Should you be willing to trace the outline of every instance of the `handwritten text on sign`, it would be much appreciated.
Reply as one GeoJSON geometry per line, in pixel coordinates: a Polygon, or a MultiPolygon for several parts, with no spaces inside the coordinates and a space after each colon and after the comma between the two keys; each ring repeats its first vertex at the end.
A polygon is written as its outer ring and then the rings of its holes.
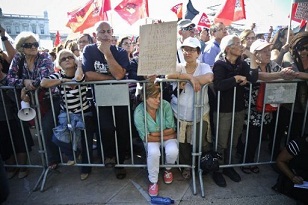
{"type": "Polygon", "coordinates": [[[150,75],[154,74],[159,75],[165,75],[169,73],[173,73],[175,71],[176,63],[176,54],[177,26],[177,22],[165,22],[167,23],[150,24],[141,26],[140,31],[140,51],[139,56],[138,75],[150,75]]]}

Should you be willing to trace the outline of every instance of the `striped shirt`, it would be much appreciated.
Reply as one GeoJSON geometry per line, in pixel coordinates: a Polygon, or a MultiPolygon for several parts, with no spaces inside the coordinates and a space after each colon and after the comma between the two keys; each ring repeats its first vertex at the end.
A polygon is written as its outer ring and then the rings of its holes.
{"type": "MultiPolygon", "coordinates": [[[[60,105],[62,110],[66,110],[67,107],[68,111],[68,112],[78,114],[76,113],[81,113],[81,109],[85,112],[87,112],[90,107],[90,103],[87,99],[87,85],[80,85],[80,94],[79,91],[78,86],[77,84],[75,88],[71,88],[71,85],[59,85],[58,88],[61,94],[62,98],[61,104],[60,105]],[[80,97],[82,100],[82,106],[80,102],[80,101],[80,97]]],[[[69,79],[73,79],[60,73],[54,73],[49,76],[44,78],[51,79],[65,79],[63,78],[69,79]]],[[[80,83],[85,81],[85,77],[84,75],[81,81],[75,81],[80,83]]]]}
{"type": "Polygon", "coordinates": [[[303,171],[304,169],[307,174],[308,172],[308,137],[306,136],[304,137],[298,138],[291,141],[290,141],[286,147],[286,148],[289,153],[289,154],[293,156],[293,158],[290,162],[291,167],[296,171],[302,170],[303,171]]]}

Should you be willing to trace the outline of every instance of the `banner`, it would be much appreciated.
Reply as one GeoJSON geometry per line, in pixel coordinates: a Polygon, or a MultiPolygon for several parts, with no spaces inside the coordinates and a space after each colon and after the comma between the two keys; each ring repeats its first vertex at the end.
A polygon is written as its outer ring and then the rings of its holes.
{"type": "Polygon", "coordinates": [[[301,19],[308,20],[308,2],[304,2],[302,3],[298,3],[298,4],[295,14],[294,18],[297,19],[301,19]]]}
{"type": "Polygon", "coordinates": [[[198,26],[209,28],[210,28],[211,24],[211,23],[208,17],[204,12],[200,18],[199,23],[198,21],[198,26]]]}
{"type": "Polygon", "coordinates": [[[223,22],[225,25],[226,26],[230,25],[232,22],[237,21],[242,19],[246,19],[245,7],[244,0],[226,0],[226,1],[221,11],[217,13],[215,18],[214,21],[215,22],[223,22]]]}
{"type": "Polygon", "coordinates": [[[149,16],[148,7],[148,0],[124,0],[113,9],[126,21],[131,25],[140,19],[145,18],[149,16]]]}
{"type": "Polygon", "coordinates": [[[142,39],[140,42],[140,49],[139,58],[138,71],[137,75],[150,75],[154,74],[159,75],[164,75],[175,72],[176,64],[176,57],[177,47],[176,43],[177,35],[177,22],[175,21],[173,22],[167,22],[151,24],[143,25],[140,28],[140,39],[142,39]]]}
{"type": "Polygon", "coordinates": [[[171,8],[171,12],[172,11],[177,15],[178,19],[182,19],[183,14],[182,13],[182,9],[183,3],[180,3],[176,5],[171,8]]]}
{"type": "Polygon", "coordinates": [[[89,0],[86,4],[86,5],[75,10],[67,13],[68,15],[69,20],[66,26],[72,29],[73,32],[84,32],[82,31],[93,26],[98,22],[104,20],[108,20],[107,14],[106,12],[111,9],[111,7],[110,0],[89,0]]]}

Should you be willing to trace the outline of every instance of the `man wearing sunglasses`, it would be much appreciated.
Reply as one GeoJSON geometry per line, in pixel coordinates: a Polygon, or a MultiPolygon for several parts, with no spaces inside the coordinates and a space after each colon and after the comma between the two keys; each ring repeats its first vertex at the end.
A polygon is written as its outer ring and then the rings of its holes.
{"type": "Polygon", "coordinates": [[[194,37],[195,33],[195,24],[189,19],[181,19],[177,24],[179,37],[177,43],[177,62],[180,63],[185,62],[183,53],[181,48],[182,44],[186,38],[190,37],[194,37]]]}

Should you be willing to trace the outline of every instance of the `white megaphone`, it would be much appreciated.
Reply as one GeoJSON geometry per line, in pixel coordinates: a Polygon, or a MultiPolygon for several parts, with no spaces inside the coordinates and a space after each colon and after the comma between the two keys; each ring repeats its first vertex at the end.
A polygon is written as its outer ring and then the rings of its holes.
{"type": "Polygon", "coordinates": [[[35,118],[36,115],[36,111],[35,110],[31,108],[29,103],[24,101],[21,101],[21,110],[19,110],[18,115],[19,119],[23,121],[29,121],[35,118]]]}

